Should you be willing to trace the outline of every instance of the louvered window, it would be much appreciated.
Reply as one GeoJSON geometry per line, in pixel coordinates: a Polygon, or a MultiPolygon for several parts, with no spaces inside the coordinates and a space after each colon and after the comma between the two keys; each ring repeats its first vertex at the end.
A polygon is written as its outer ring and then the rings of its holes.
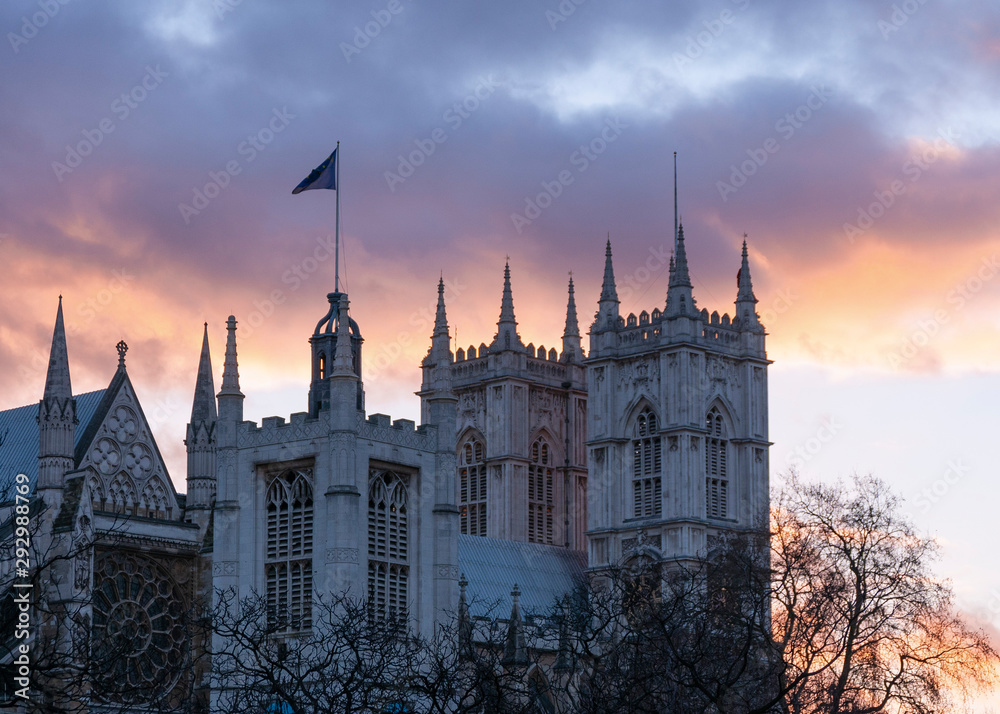
{"type": "Polygon", "coordinates": [[[459,451],[459,492],[460,528],[462,535],[487,536],[487,474],[485,462],[485,445],[480,441],[472,437],[459,451]]]}
{"type": "Polygon", "coordinates": [[[706,517],[716,519],[723,519],[728,517],[728,442],[726,438],[725,425],[721,414],[717,408],[713,408],[706,417],[706,517]]]}
{"type": "Polygon", "coordinates": [[[635,517],[661,516],[662,510],[661,486],[662,472],[662,440],[658,433],[658,426],[656,416],[651,410],[646,409],[638,417],[634,428],[633,451],[633,504],[635,517]]]}
{"type": "Polygon", "coordinates": [[[268,616],[272,624],[289,631],[304,630],[311,627],[313,522],[313,493],[310,469],[285,471],[273,477],[268,485],[266,499],[267,521],[267,547],[265,565],[267,588],[268,616]]]}
{"type": "Polygon", "coordinates": [[[368,603],[370,616],[383,620],[406,620],[408,606],[409,556],[408,505],[407,481],[405,476],[387,470],[373,469],[370,474],[368,512],[368,603]]]}
{"type": "Polygon", "coordinates": [[[532,444],[528,469],[528,542],[553,544],[554,471],[553,458],[549,445],[543,438],[539,438],[532,444]]]}

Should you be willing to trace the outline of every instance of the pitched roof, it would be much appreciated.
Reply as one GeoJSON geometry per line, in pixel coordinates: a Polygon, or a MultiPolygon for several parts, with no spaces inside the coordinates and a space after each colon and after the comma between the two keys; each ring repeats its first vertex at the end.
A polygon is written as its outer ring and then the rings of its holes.
{"type": "Polygon", "coordinates": [[[520,591],[520,606],[525,612],[543,615],[551,611],[557,600],[584,582],[586,559],[584,553],[561,547],[465,535],[458,535],[458,553],[459,569],[468,578],[467,596],[472,616],[489,616],[506,618],[512,609],[511,591],[516,583],[520,591]]]}
{"type": "MultiPolygon", "coordinates": [[[[29,476],[33,487],[38,471],[39,437],[39,429],[37,421],[38,403],[0,411],[0,501],[6,501],[12,497],[10,492],[16,474],[23,473],[29,476]]],[[[81,443],[87,426],[93,418],[106,390],[98,390],[76,396],[78,425],[75,434],[76,446],[81,443]]]]}

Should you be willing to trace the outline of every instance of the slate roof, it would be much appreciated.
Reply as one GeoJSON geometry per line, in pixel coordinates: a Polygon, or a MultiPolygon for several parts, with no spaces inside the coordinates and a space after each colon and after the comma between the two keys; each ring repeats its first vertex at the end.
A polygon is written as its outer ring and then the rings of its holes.
{"type": "MultiPolygon", "coordinates": [[[[0,412],[0,502],[10,500],[15,476],[20,473],[28,474],[33,489],[37,478],[39,442],[39,430],[37,421],[38,407],[37,403],[0,412]]],[[[78,423],[75,434],[75,441],[78,448],[82,442],[87,428],[107,390],[98,390],[76,396],[77,414],[78,423]]]]}
{"type": "Polygon", "coordinates": [[[519,606],[526,613],[543,615],[551,611],[557,599],[570,593],[585,580],[586,554],[561,547],[465,535],[458,535],[458,559],[460,572],[468,579],[467,598],[472,616],[509,617],[512,605],[511,591],[516,583],[521,593],[519,606]]]}

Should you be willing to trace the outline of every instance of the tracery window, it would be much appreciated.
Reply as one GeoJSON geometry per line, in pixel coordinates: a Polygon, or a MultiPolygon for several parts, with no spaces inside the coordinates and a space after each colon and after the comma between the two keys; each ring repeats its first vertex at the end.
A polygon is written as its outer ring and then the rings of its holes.
{"type": "Polygon", "coordinates": [[[266,494],[267,528],[267,547],[265,561],[268,613],[272,624],[290,631],[310,629],[311,625],[312,595],[313,507],[312,469],[289,469],[271,477],[266,494]]]}
{"type": "Polygon", "coordinates": [[[409,572],[408,485],[405,475],[382,469],[371,469],[369,478],[368,509],[368,597],[369,614],[374,618],[384,620],[403,620],[407,617],[409,572]]]}
{"type": "Polygon", "coordinates": [[[706,467],[706,517],[717,519],[728,518],[728,468],[727,459],[728,443],[723,418],[717,407],[712,407],[706,418],[706,467]]]}
{"type": "Polygon", "coordinates": [[[662,476],[662,440],[658,433],[657,416],[647,407],[638,417],[635,424],[632,444],[633,450],[633,505],[635,517],[659,516],[662,512],[661,484],[662,476]]]}
{"type": "Polygon", "coordinates": [[[487,472],[485,462],[485,445],[473,436],[460,451],[459,480],[460,533],[478,536],[487,536],[487,472]]]}
{"type": "Polygon", "coordinates": [[[550,448],[545,439],[540,437],[532,444],[528,469],[528,542],[552,544],[553,538],[554,472],[553,459],[550,448]]]}
{"type": "Polygon", "coordinates": [[[98,680],[95,690],[102,701],[138,703],[155,701],[175,689],[189,664],[187,658],[188,634],[182,620],[185,604],[183,593],[167,567],[157,560],[137,553],[115,551],[101,554],[95,562],[93,600],[93,646],[91,658],[98,680]]]}

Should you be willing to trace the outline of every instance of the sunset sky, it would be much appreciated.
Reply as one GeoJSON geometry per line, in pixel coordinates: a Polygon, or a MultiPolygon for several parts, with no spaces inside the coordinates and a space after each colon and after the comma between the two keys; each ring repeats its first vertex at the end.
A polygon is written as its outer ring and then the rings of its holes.
{"type": "Polygon", "coordinates": [[[129,342],[128,367],[179,490],[184,490],[184,426],[189,415],[203,323],[208,322],[218,387],[228,314],[238,318],[241,381],[249,420],[306,409],[309,337],[333,288],[334,192],[290,192],[340,141],[345,283],[365,339],[367,410],[418,420],[419,361],[426,352],[439,274],[448,282],[448,317],[459,346],[491,341],[498,317],[504,260],[510,258],[516,315],[524,341],[558,347],[564,319],[568,273],[572,270],[583,330],[597,307],[605,239],[610,232],[624,314],[663,307],[673,228],[672,152],[678,151],[680,204],[698,307],[731,312],[743,233],[747,233],[759,313],[769,332],[772,482],[794,465],[807,476],[830,479],[871,470],[899,489],[915,522],[943,545],[939,573],[951,578],[963,609],[1000,625],[1000,574],[996,530],[1000,483],[996,452],[1000,382],[1000,5],[946,0],[779,2],[760,0],[670,3],[551,1],[493,3],[176,1],[172,2],[9,1],[0,5],[0,266],[0,409],[39,400],[58,297],[63,294],[74,391],[106,387],[117,364],[116,341],[129,342]]]}

